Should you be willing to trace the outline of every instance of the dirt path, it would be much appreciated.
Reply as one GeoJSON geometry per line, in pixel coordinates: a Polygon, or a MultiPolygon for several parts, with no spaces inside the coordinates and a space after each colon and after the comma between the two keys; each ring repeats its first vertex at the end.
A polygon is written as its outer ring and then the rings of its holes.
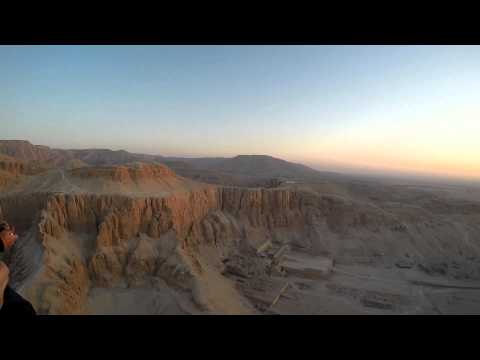
{"type": "Polygon", "coordinates": [[[62,178],[62,181],[68,185],[70,187],[71,191],[81,192],[85,192],[84,190],[77,186],[71,183],[67,177],[66,177],[64,172],[63,169],[58,168],[57,170],[58,170],[62,178]]]}

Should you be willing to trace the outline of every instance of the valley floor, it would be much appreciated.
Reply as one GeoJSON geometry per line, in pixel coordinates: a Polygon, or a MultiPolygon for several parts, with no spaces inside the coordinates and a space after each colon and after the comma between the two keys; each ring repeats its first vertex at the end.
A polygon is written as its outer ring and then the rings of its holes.
{"type": "MultiPolygon", "coordinates": [[[[397,314],[467,314],[480,313],[480,282],[453,281],[440,277],[433,277],[424,274],[415,269],[382,268],[359,265],[335,265],[330,276],[325,279],[310,279],[299,276],[286,276],[285,281],[291,284],[271,309],[271,313],[284,314],[397,314]]],[[[318,258],[319,263],[324,259],[318,258]]]]}
{"type": "MultiPolygon", "coordinates": [[[[439,277],[428,276],[414,269],[385,268],[357,265],[335,265],[328,276],[313,278],[310,272],[303,277],[301,271],[283,276],[273,276],[261,287],[245,289],[243,292],[259,310],[258,314],[279,315],[297,314],[302,315],[320,315],[341,314],[345,315],[378,314],[404,315],[411,314],[469,314],[480,313],[480,282],[468,281],[454,281],[439,277]]],[[[161,284],[135,288],[91,288],[85,311],[88,314],[122,315],[174,315],[201,314],[189,296],[161,284]]],[[[309,256],[308,262],[302,263],[310,269],[317,267],[325,269],[326,258],[309,256]]],[[[304,258],[305,254],[295,253],[290,256],[297,259],[304,258]]]]}

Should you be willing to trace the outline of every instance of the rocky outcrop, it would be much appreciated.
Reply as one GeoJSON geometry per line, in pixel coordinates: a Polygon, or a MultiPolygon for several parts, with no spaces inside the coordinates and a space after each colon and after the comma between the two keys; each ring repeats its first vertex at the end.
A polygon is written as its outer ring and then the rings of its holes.
{"type": "Polygon", "coordinates": [[[64,172],[50,188],[54,190],[63,190],[66,186],[75,192],[80,193],[90,193],[106,195],[111,194],[120,194],[134,196],[164,196],[171,192],[191,191],[204,185],[200,184],[176,175],[174,172],[164,165],[156,163],[147,163],[137,162],[116,166],[85,166],[72,169],[64,172]]]}
{"type": "Polygon", "coordinates": [[[20,181],[27,171],[27,167],[25,163],[21,161],[18,161],[8,156],[0,155],[0,189],[4,191],[6,189],[10,186],[20,181]]]}
{"type": "Polygon", "coordinates": [[[70,171],[71,176],[87,179],[103,179],[115,182],[119,182],[125,184],[130,184],[142,181],[177,176],[166,165],[157,164],[135,163],[128,166],[91,167],[87,167],[77,168],[70,171]]]}
{"type": "Polygon", "coordinates": [[[1,157],[0,158],[0,170],[4,171],[16,176],[25,174],[27,171],[27,167],[26,163],[19,161],[12,160],[1,157]]]}

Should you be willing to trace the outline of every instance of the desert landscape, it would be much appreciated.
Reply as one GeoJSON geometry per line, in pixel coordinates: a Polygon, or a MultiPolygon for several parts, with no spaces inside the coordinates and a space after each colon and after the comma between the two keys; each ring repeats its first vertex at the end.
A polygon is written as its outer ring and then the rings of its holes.
{"type": "Polygon", "coordinates": [[[429,315],[480,314],[480,106],[480,47],[476,45],[394,45],[370,43],[283,44],[164,43],[72,44],[14,45],[14,41],[0,47],[0,290],[0,315],[263,315],[429,315]]]}
{"type": "Polygon", "coordinates": [[[480,186],[461,184],[426,184],[413,181],[366,177],[321,171],[265,155],[241,155],[231,158],[188,158],[156,156],[104,149],[67,150],[32,144],[25,140],[1,140],[0,145],[0,217],[16,225],[20,238],[6,260],[11,270],[11,286],[31,302],[39,314],[269,314],[480,314],[480,186]]]}

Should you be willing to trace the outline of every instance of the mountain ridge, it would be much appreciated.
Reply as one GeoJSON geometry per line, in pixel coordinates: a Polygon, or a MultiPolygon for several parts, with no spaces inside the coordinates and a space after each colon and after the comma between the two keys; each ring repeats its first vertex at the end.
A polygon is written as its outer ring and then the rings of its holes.
{"type": "Polygon", "coordinates": [[[53,167],[68,167],[75,163],[96,166],[122,165],[134,162],[162,163],[168,166],[179,175],[204,182],[211,182],[219,184],[254,186],[272,178],[301,179],[321,176],[322,173],[305,165],[288,161],[264,154],[241,154],[230,158],[226,157],[209,157],[193,158],[173,157],[136,153],[132,153],[125,150],[113,150],[101,148],[75,149],[57,149],[42,145],[35,145],[26,140],[0,140],[0,154],[27,162],[41,162],[53,167]]]}

